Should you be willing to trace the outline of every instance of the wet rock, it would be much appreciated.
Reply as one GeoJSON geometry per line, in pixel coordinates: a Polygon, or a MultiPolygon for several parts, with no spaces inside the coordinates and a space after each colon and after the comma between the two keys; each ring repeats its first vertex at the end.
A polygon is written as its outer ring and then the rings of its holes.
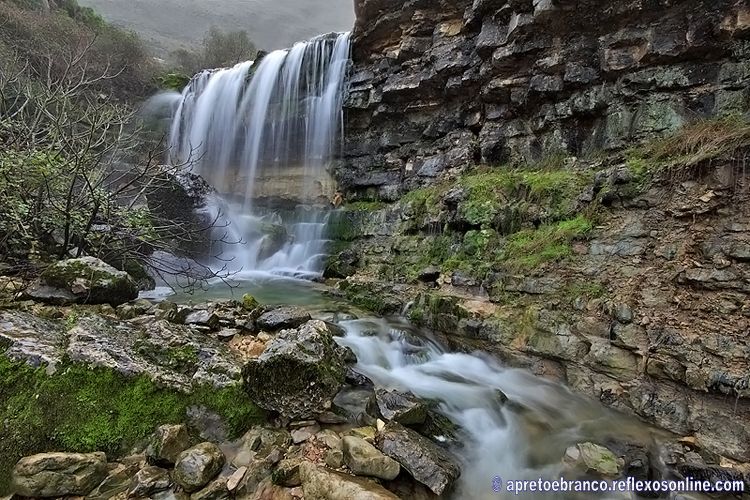
{"type": "Polygon", "coordinates": [[[251,429],[242,437],[242,443],[236,455],[232,461],[232,465],[239,467],[250,465],[256,457],[262,458],[266,458],[273,450],[278,449],[286,450],[292,442],[290,432],[285,429],[279,429],[262,427],[258,426],[251,429]]]}
{"type": "Polygon", "coordinates": [[[366,387],[353,387],[347,386],[337,393],[333,400],[333,407],[337,413],[347,418],[348,421],[359,425],[373,425],[376,413],[376,404],[373,389],[366,387]]]}
{"type": "Polygon", "coordinates": [[[371,444],[358,437],[350,436],[345,436],[342,441],[343,447],[343,454],[345,463],[354,474],[374,477],[386,480],[393,480],[400,472],[400,464],[391,458],[386,456],[371,444]]]}
{"type": "Polygon", "coordinates": [[[198,310],[192,312],[185,317],[184,324],[189,325],[205,326],[213,330],[219,326],[219,316],[210,310],[198,310]]]}
{"type": "Polygon", "coordinates": [[[219,447],[212,443],[206,442],[197,445],[182,452],[178,457],[175,465],[174,474],[174,480],[178,484],[187,492],[193,492],[200,489],[211,481],[221,470],[225,462],[225,457],[219,447]]]}
{"type": "Polygon", "coordinates": [[[379,410],[384,419],[394,421],[404,425],[415,425],[424,423],[427,415],[427,405],[421,400],[411,394],[393,390],[389,390],[381,388],[376,388],[375,395],[379,410]]]}
{"type": "Polygon", "coordinates": [[[564,459],[564,463],[571,468],[585,474],[594,473],[606,478],[613,478],[618,476],[623,466],[623,461],[617,457],[613,452],[602,446],[589,442],[585,442],[569,447],[566,451],[564,459]]]}
{"type": "Polygon", "coordinates": [[[320,426],[316,422],[312,422],[311,424],[300,427],[292,430],[291,433],[292,443],[299,444],[308,440],[314,436],[320,430],[320,426]]]}
{"type": "Polygon", "coordinates": [[[618,321],[624,324],[629,324],[633,319],[633,314],[631,308],[626,304],[622,303],[618,303],[615,307],[615,316],[618,321]]]}
{"type": "Polygon", "coordinates": [[[283,329],[290,329],[298,327],[311,319],[309,313],[297,307],[289,307],[285,306],[274,309],[263,314],[258,318],[256,322],[259,328],[271,331],[275,331],[283,329]]]}
{"type": "Polygon", "coordinates": [[[334,469],[340,469],[344,464],[344,457],[342,449],[331,449],[326,451],[324,456],[324,460],[327,466],[334,469]]]}
{"type": "Polygon", "coordinates": [[[230,498],[230,493],[227,487],[227,477],[221,477],[212,481],[206,486],[198,492],[194,493],[190,496],[190,500],[225,500],[230,498]]]}
{"type": "Polygon", "coordinates": [[[107,500],[128,491],[132,479],[139,470],[143,463],[123,463],[121,464],[109,464],[109,471],[106,478],[92,491],[87,495],[87,499],[94,500],[107,500]]]}
{"type": "Polygon", "coordinates": [[[399,500],[396,496],[381,486],[372,481],[328,470],[308,462],[303,462],[300,467],[300,473],[305,500],[349,500],[353,499],[362,500],[399,500]]]}
{"type": "Polygon", "coordinates": [[[108,472],[105,453],[78,454],[74,453],[44,453],[22,458],[17,462],[12,471],[11,488],[18,495],[28,497],[44,497],[77,496],[86,495],[104,480],[108,472]]]}
{"type": "Polygon", "coordinates": [[[137,473],[132,479],[128,493],[128,497],[147,498],[155,493],[166,490],[172,485],[168,470],[154,466],[146,466],[137,473]]]}
{"type": "Polygon", "coordinates": [[[318,320],[309,321],[297,329],[282,330],[276,338],[269,343],[261,356],[248,362],[243,370],[245,387],[250,397],[258,406],[278,413],[289,418],[311,418],[328,410],[331,406],[333,398],[339,390],[344,380],[346,369],[344,351],[336,344],[330,330],[324,322],[318,320]]]}
{"type": "Polygon", "coordinates": [[[57,262],[46,269],[40,276],[39,280],[25,292],[28,297],[39,301],[62,305],[77,303],[96,304],[108,304],[116,306],[138,298],[138,287],[134,280],[124,271],[120,271],[100,260],[93,257],[84,257],[77,259],[71,259],[57,262]]]}
{"type": "Polygon", "coordinates": [[[300,470],[300,466],[303,462],[303,458],[296,457],[294,458],[287,458],[278,463],[272,474],[272,480],[274,484],[287,487],[295,487],[301,485],[300,470]]]}
{"type": "Polygon", "coordinates": [[[402,467],[418,481],[427,486],[437,495],[450,491],[453,485],[460,475],[461,471],[458,460],[448,452],[420,434],[397,423],[390,422],[377,437],[376,445],[383,453],[400,463],[402,467]]]}
{"type": "Polygon", "coordinates": [[[347,249],[339,253],[328,258],[326,262],[323,276],[326,278],[346,278],[355,274],[360,260],[359,256],[353,249],[347,249]]]}
{"type": "Polygon", "coordinates": [[[146,451],[146,458],[150,464],[166,467],[170,467],[174,465],[179,455],[190,446],[190,440],[186,425],[163,425],[159,427],[151,438],[149,445],[146,451]]]}

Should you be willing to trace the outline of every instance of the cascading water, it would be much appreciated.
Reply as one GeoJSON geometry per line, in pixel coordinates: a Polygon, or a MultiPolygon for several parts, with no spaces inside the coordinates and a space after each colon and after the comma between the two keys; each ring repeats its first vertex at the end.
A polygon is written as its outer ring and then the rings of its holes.
{"type": "Polygon", "coordinates": [[[245,62],[228,69],[208,70],[195,77],[184,91],[175,111],[170,132],[170,161],[174,164],[190,164],[221,194],[206,207],[213,217],[223,217],[229,224],[220,230],[230,233],[226,239],[241,242],[224,246],[220,264],[234,271],[251,272],[261,271],[300,277],[311,277],[319,274],[325,249],[324,230],[326,219],[325,209],[331,194],[325,170],[340,141],[343,93],[350,49],[349,33],[323,36],[267,55],[259,63],[245,62]]]}

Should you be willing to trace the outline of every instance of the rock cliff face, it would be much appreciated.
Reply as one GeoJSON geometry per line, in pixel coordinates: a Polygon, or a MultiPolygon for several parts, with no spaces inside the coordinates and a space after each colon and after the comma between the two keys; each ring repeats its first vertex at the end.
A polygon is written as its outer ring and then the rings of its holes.
{"type": "Polygon", "coordinates": [[[392,200],[409,189],[432,181],[446,170],[461,169],[475,163],[498,164],[518,157],[537,158],[553,150],[579,155],[603,149],[620,148],[640,139],[675,130],[688,120],[742,108],[748,102],[750,10],[745,2],[734,0],[474,0],[357,0],[358,19],[353,38],[354,69],[346,107],[346,143],[337,178],[351,196],[392,200]]]}
{"type": "Polygon", "coordinates": [[[349,298],[381,313],[397,312],[411,303],[411,320],[446,334],[446,342],[458,349],[485,349],[507,362],[565,382],[576,390],[676,433],[693,436],[697,445],[742,462],[750,462],[750,354],[747,337],[750,326],[750,211],[746,163],[750,155],[750,127],[746,114],[750,97],[750,11],[745,2],[680,0],[499,0],[449,1],[359,0],[354,38],[354,68],[346,109],[345,147],[335,174],[350,203],[331,227],[343,251],[328,267],[348,276],[339,286],[349,298]]]}

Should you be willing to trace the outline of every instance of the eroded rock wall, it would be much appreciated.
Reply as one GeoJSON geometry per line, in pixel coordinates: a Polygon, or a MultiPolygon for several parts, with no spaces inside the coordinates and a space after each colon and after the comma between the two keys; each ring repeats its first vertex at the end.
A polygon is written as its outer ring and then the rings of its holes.
{"type": "Polygon", "coordinates": [[[428,184],[447,170],[462,169],[477,163],[497,165],[519,157],[536,159],[554,150],[579,155],[606,149],[622,148],[635,141],[674,130],[690,119],[742,109],[748,102],[750,74],[750,9],[745,2],[734,0],[482,0],[356,0],[358,17],[353,39],[354,64],[346,106],[345,148],[335,176],[351,197],[392,200],[416,186],[428,184]]]}

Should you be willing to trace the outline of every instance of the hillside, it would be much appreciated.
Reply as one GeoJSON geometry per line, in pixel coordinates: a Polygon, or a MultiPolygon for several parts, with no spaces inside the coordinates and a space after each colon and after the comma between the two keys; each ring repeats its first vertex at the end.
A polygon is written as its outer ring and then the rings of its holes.
{"type": "Polygon", "coordinates": [[[201,41],[206,31],[213,25],[227,31],[243,29],[248,31],[258,47],[266,49],[284,48],[297,41],[309,38],[317,34],[333,31],[346,31],[353,26],[354,14],[351,0],[133,0],[126,2],[115,0],[80,0],[82,5],[93,7],[109,21],[138,32],[158,54],[165,55],[175,49],[194,46],[201,41]]]}

